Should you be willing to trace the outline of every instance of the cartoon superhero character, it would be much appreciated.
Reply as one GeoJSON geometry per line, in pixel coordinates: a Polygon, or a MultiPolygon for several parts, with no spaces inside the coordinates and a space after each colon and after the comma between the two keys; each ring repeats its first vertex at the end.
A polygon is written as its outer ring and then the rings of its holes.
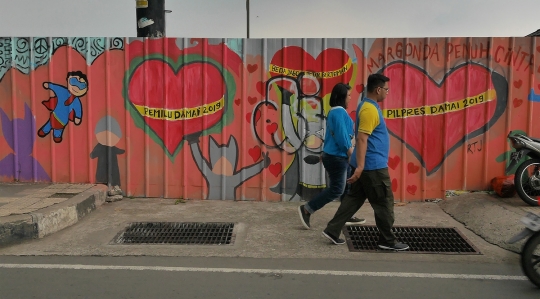
{"type": "Polygon", "coordinates": [[[50,98],[41,103],[51,112],[49,119],[38,131],[38,136],[42,138],[48,135],[52,129],[53,133],[53,139],[55,143],[61,143],[63,132],[69,121],[74,122],[76,126],[81,124],[83,111],[80,97],[84,96],[88,90],[88,80],[85,74],[79,71],[68,72],[66,80],[67,82],[67,87],[55,84],[51,82],[44,82],[43,87],[50,90],[50,98]]]}
{"type": "MultiPolygon", "coordinates": [[[[277,193],[283,193],[291,196],[289,201],[298,201],[312,198],[326,187],[326,179],[324,169],[320,160],[325,134],[325,126],[326,122],[322,98],[319,95],[321,85],[315,77],[301,73],[298,77],[278,76],[271,78],[266,85],[266,99],[256,106],[252,115],[252,128],[256,138],[268,148],[278,148],[294,156],[292,162],[287,170],[283,175],[280,182],[269,190],[277,193]],[[256,115],[261,115],[259,109],[269,108],[280,112],[280,119],[282,128],[281,133],[278,129],[271,134],[272,144],[267,144],[257,130],[257,122],[256,115]],[[276,84],[281,96],[281,107],[268,98],[272,84],[276,84]]],[[[269,123],[276,120],[267,119],[265,122],[269,123]]]]}

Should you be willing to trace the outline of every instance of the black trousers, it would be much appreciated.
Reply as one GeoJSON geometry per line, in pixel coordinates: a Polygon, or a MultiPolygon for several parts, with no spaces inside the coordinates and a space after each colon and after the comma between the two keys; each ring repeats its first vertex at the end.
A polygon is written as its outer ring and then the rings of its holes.
{"type": "Polygon", "coordinates": [[[360,209],[367,199],[370,203],[374,211],[376,225],[379,231],[379,244],[390,246],[396,244],[396,238],[392,231],[394,220],[394,200],[388,168],[363,171],[360,178],[352,184],[350,190],[343,199],[336,213],[333,218],[326,227],[326,231],[335,236],[339,236],[346,222],[360,209]]]}

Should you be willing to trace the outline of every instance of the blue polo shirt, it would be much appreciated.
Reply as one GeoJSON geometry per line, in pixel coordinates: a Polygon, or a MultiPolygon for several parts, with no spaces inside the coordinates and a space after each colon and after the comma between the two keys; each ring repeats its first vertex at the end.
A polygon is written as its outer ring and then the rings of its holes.
{"type": "MultiPolygon", "coordinates": [[[[382,112],[377,102],[368,98],[364,98],[357,107],[356,132],[361,132],[369,135],[365,160],[364,170],[374,170],[386,168],[388,167],[388,163],[390,142],[388,132],[382,112]]],[[[356,147],[349,163],[354,167],[357,167],[356,152],[356,147]]]]}
{"type": "Polygon", "coordinates": [[[325,153],[336,156],[347,158],[347,151],[352,145],[351,139],[354,134],[353,128],[354,124],[351,118],[343,107],[337,106],[331,108],[331,109],[327,116],[325,138],[323,150],[325,153]]]}

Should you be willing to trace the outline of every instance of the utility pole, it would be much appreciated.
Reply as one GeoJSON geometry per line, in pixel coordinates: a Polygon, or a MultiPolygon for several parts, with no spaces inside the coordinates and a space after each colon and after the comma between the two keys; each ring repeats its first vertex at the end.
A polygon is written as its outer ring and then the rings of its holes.
{"type": "Polygon", "coordinates": [[[250,36],[250,13],[249,0],[246,0],[246,4],[247,18],[247,37],[249,40],[250,36]]]}
{"type": "Polygon", "coordinates": [[[136,0],[136,8],[137,30],[137,37],[165,37],[165,0],[136,0]]]}

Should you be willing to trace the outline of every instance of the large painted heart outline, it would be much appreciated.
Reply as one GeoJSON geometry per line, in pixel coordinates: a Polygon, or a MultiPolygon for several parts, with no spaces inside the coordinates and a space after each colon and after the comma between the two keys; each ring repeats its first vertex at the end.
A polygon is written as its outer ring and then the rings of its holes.
{"type": "MultiPolygon", "coordinates": [[[[458,86],[457,93],[459,93],[459,86],[465,84],[467,91],[472,94],[464,94],[464,98],[469,98],[477,93],[473,89],[480,90],[494,88],[496,96],[495,101],[485,103],[468,109],[488,110],[489,115],[484,115],[484,122],[480,123],[466,124],[463,128],[451,127],[446,123],[444,127],[433,125],[446,118],[450,122],[464,124],[465,109],[457,112],[448,112],[444,114],[392,119],[385,119],[390,134],[404,144],[413,154],[425,169],[428,176],[434,173],[442,166],[445,159],[468,140],[485,133],[496,123],[506,110],[508,93],[508,82],[503,76],[480,64],[469,62],[456,66],[446,73],[440,82],[435,81],[425,70],[413,64],[402,61],[396,61],[387,65],[378,72],[391,78],[389,85],[392,91],[383,104],[384,108],[392,109],[412,107],[403,107],[408,100],[407,96],[416,96],[412,93],[416,87],[421,95],[420,99],[424,97],[424,90],[432,95],[439,93],[447,86],[458,86]],[[402,91],[403,84],[407,84],[406,95],[399,94],[402,100],[389,101],[392,94],[402,91]],[[424,144],[422,134],[430,134],[439,138],[428,139],[424,144]],[[407,130],[404,134],[402,127],[407,119],[407,130]],[[489,76],[490,81],[482,82],[482,76],[489,76]],[[444,152],[444,138],[446,138],[448,151],[444,152]],[[427,81],[426,86],[420,84],[419,79],[427,81]],[[463,129],[462,135],[456,135],[455,131],[463,129]],[[423,118],[426,118],[426,128],[422,130],[423,126],[423,118]],[[460,78],[464,76],[464,71],[467,79],[461,82],[460,78]],[[415,126],[419,128],[416,132],[411,131],[415,126]],[[476,79],[478,84],[471,86],[471,80],[474,84],[476,79]],[[406,74],[404,79],[402,74],[406,74]]],[[[441,103],[461,99],[450,94],[446,99],[443,94],[441,103]]]]}
{"type": "Polygon", "coordinates": [[[153,54],[133,59],[124,81],[124,101],[126,109],[130,112],[136,126],[147,132],[152,139],[163,148],[165,153],[173,160],[181,149],[186,136],[193,135],[205,135],[221,132],[222,128],[232,122],[234,115],[232,104],[236,89],[234,78],[230,72],[219,63],[213,59],[196,54],[180,55],[176,62],[172,58],[157,54],[153,54]],[[171,101],[171,95],[167,97],[167,103],[163,102],[160,106],[154,108],[186,112],[186,118],[174,121],[157,119],[141,115],[141,95],[134,93],[134,79],[141,80],[137,74],[142,66],[148,69],[150,64],[158,64],[163,71],[163,76],[169,80],[153,82],[152,74],[144,76],[145,84],[152,87],[152,83],[160,85],[171,84],[176,86],[166,88],[163,93],[178,89],[182,89],[181,96],[175,96],[181,100],[171,101]],[[209,80],[202,88],[207,90],[205,100],[201,96],[194,100],[188,97],[184,100],[183,96],[195,92],[189,89],[192,84],[185,84],[184,72],[196,70],[204,76],[208,76],[208,73],[213,73],[214,79],[218,78],[222,84],[222,90],[217,94],[223,94],[220,99],[208,99],[215,88],[209,80]],[[206,117],[208,114],[201,114],[203,108],[209,110],[216,105],[222,105],[219,114],[213,115],[216,121],[204,123],[208,126],[197,129],[186,129],[185,123],[193,120],[188,118],[187,111],[199,110],[197,117],[206,117]],[[165,137],[164,127],[168,127],[168,133],[165,137]],[[167,72],[173,74],[166,77],[167,72]],[[183,101],[185,106],[181,105],[183,101]]]}

